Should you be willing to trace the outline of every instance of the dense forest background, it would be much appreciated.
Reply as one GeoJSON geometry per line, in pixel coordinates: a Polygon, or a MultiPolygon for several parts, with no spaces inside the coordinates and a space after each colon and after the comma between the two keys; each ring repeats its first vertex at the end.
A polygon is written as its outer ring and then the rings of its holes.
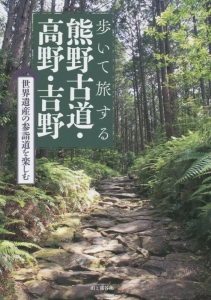
{"type": "Polygon", "coordinates": [[[211,139],[210,121],[211,109],[211,0],[205,0],[116,0],[108,1],[68,0],[62,1],[12,0],[0,1],[6,13],[0,12],[0,33],[2,40],[0,55],[0,236],[0,264],[3,272],[9,272],[17,262],[33,258],[23,249],[35,247],[40,242],[39,235],[43,226],[47,226],[50,217],[72,210],[80,210],[85,206],[90,205],[95,197],[88,193],[90,184],[94,187],[101,179],[122,174],[135,174],[138,178],[140,194],[152,198],[155,204],[167,214],[180,222],[193,235],[204,241],[209,246],[211,239],[211,204],[210,200],[211,190],[211,139]],[[97,12],[108,11],[113,13],[115,25],[115,62],[114,137],[114,149],[64,149],[56,150],[44,149],[36,151],[37,163],[36,185],[32,187],[28,186],[16,186],[16,87],[11,79],[13,74],[24,65],[31,66],[31,32],[32,14],[34,12],[97,12]]]}

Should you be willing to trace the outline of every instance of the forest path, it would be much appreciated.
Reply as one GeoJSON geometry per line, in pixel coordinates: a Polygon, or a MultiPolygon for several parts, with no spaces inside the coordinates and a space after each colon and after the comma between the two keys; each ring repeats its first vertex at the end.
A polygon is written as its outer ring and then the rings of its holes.
{"type": "Polygon", "coordinates": [[[13,275],[18,285],[17,300],[34,299],[49,299],[61,300],[66,299],[77,300],[81,299],[88,300],[134,300],[138,299],[153,300],[202,300],[211,299],[211,271],[203,257],[196,249],[195,240],[184,240],[184,233],[180,231],[171,231],[169,227],[171,219],[161,216],[155,209],[150,200],[142,200],[136,194],[136,188],[133,181],[125,176],[114,178],[110,180],[102,180],[99,189],[102,199],[86,213],[80,214],[67,214],[55,231],[49,234],[45,242],[45,248],[34,253],[38,261],[38,268],[25,268],[17,270],[13,275]]]}

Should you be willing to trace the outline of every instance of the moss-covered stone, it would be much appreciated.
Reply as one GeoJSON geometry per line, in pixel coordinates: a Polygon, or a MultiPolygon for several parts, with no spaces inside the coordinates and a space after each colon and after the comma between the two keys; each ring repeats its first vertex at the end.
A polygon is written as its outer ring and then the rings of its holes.
{"type": "Polygon", "coordinates": [[[62,266],[65,266],[68,261],[68,259],[70,255],[69,253],[62,249],[43,249],[34,253],[35,258],[57,263],[62,266]]]}

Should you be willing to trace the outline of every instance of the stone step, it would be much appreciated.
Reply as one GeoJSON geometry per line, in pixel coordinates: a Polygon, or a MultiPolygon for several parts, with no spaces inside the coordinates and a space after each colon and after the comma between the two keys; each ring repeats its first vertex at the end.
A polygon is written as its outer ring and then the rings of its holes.
{"type": "MultiPolygon", "coordinates": [[[[197,299],[204,300],[211,299],[211,288],[205,284],[211,277],[211,271],[202,256],[194,254],[192,249],[194,240],[183,241],[177,231],[178,238],[169,234],[168,226],[172,219],[160,215],[153,205],[151,200],[142,199],[136,194],[137,190],[135,183],[125,176],[102,180],[98,188],[101,193],[101,200],[90,208],[86,214],[89,218],[85,218],[69,229],[66,221],[63,226],[56,229],[57,245],[59,249],[47,248],[37,251],[33,255],[38,259],[38,268],[22,269],[22,271],[14,272],[13,276],[16,281],[21,283],[28,295],[18,293],[20,300],[34,299],[75,300],[83,299],[88,300],[136,300],[140,299],[151,300],[178,300],[197,299]],[[73,230],[77,233],[79,239],[73,240],[73,230]]],[[[68,220],[72,219],[72,214],[68,214],[68,220]]]]}
{"type": "Polygon", "coordinates": [[[100,192],[104,191],[117,192],[115,191],[130,192],[128,193],[132,192],[132,193],[137,191],[138,189],[136,187],[130,186],[120,187],[122,186],[108,185],[100,185],[102,186],[98,186],[97,191],[100,192]]]}
{"type": "Polygon", "coordinates": [[[112,192],[106,191],[108,192],[104,192],[100,194],[103,196],[113,196],[117,198],[135,198],[139,196],[134,193],[126,193],[122,192],[124,193],[112,192]]]}

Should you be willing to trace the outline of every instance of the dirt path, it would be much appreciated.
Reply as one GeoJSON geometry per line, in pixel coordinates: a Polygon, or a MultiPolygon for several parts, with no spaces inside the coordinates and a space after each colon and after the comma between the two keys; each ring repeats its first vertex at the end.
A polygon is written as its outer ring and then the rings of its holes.
{"type": "Polygon", "coordinates": [[[136,189],[133,182],[126,177],[119,177],[112,180],[103,180],[99,189],[103,198],[96,207],[92,207],[91,212],[79,215],[67,214],[63,219],[47,237],[45,243],[45,248],[35,253],[38,263],[38,268],[27,268],[16,271],[13,275],[19,287],[17,294],[17,300],[36,299],[49,299],[61,300],[66,299],[77,300],[81,299],[86,300],[134,300],[138,299],[147,300],[202,300],[211,299],[211,271],[196,245],[194,240],[184,240],[183,233],[169,230],[171,219],[160,216],[149,200],[141,200],[136,194],[136,189]]]}

